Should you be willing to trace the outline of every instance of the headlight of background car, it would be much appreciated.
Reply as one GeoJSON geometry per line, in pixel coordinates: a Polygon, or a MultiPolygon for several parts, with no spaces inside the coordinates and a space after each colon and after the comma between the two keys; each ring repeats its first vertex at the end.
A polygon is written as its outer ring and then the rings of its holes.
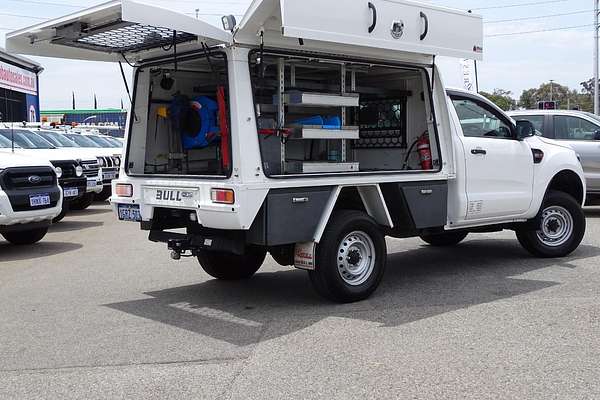
{"type": "Polygon", "coordinates": [[[77,177],[81,177],[83,174],[83,170],[82,166],[78,165],[77,167],[76,165],[75,172],[77,177]]]}
{"type": "Polygon", "coordinates": [[[117,156],[117,157],[114,158],[114,162],[117,167],[120,166],[121,160],[119,159],[121,158],[117,156]]]}
{"type": "Polygon", "coordinates": [[[96,159],[98,160],[98,164],[102,167],[106,166],[105,165],[105,162],[103,158],[99,157],[96,159]]]}
{"type": "Polygon", "coordinates": [[[62,168],[60,167],[55,167],[55,172],[57,176],[57,178],[61,178],[62,176],[62,168]]]}

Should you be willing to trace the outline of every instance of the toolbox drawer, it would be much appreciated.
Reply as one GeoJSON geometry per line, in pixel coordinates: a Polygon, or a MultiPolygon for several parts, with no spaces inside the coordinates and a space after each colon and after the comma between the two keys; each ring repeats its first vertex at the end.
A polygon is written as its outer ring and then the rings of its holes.
{"type": "Polygon", "coordinates": [[[267,198],[263,216],[266,236],[266,244],[270,246],[312,241],[316,229],[332,191],[332,187],[321,187],[319,188],[281,189],[270,191],[267,198]]]}

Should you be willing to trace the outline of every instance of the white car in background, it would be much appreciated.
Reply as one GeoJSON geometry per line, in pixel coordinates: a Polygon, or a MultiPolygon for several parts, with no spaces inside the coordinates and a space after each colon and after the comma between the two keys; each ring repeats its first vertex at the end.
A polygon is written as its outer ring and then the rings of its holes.
{"type": "Polygon", "coordinates": [[[90,135],[76,129],[71,129],[67,130],[55,130],[81,147],[89,150],[96,155],[101,170],[103,185],[103,190],[94,197],[100,201],[106,201],[111,195],[111,185],[113,180],[118,178],[118,173],[121,163],[121,159],[122,148],[112,147],[104,147],[93,139],[90,135]]]}
{"type": "MultiPolygon", "coordinates": [[[[71,208],[76,209],[81,209],[80,205],[85,200],[88,188],[87,180],[81,162],[71,151],[63,149],[57,148],[41,137],[28,129],[0,129],[0,134],[4,139],[4,143],[2,152],[11,152],[13,146],[16,153],[31,156],[48,161],[53,165],[61,187],[62,187],[64,200],[62,206],[62,212],[54,219],[54,223],[60,221],[71,208]]],[[[89,161],[95,161],[91,157],[89,161]]]]}
{"type": "Polygon", "coordinates": [[[62,190],[59,186],[55,170],[51,163],[43,158],[22,155],[13,152],[11,143],[0,135],[0,149],[5,150],[0,153],[0,234],[9,242],[16,245],[26,245],[38,242],[45,236],[53,219],[60,215],[62,208],[63,195],[62,190]]]}

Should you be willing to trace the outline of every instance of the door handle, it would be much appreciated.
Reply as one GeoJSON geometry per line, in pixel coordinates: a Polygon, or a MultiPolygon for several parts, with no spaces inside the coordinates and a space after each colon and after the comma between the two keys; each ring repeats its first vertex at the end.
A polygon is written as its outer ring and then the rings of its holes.
{"type": "Polygon", "coordinates": [[[420,40],[422,41],[427,37],[429,29],[429,21],[427,16],[424,12],[420,12],[420,16],[424,21],[425,27],[424,25],[424,30],[420,36],[420,40]]]}
{"type": "Polygon", "coordinates": [[[372,2],[369,2],[368,5],[369,8],[372,12],[372,23],[370,27],[368,28],[368,32],[371,33],[373,32],[377,24],[377,10],[375,6],[372,2]]]}
{"type": "Polygon", "coordinates": [[[479,149],[473,149],[471,150],[471,154],[476,155],[486,155],[487,153],[487,151],[483,149],[479,149]]]}

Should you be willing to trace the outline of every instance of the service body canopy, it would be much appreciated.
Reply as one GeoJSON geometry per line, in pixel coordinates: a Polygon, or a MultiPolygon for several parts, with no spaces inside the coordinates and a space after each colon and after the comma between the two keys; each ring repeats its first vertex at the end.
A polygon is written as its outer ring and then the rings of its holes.
{"type": "Polygon", "coordinates": [[[63,58],[103,61],[122,61],[124,56],[130,61],[140,61],[161,56],[177,47],[179,52],[191,51],[219,45],[257,46],[264,42],[264,47],[352,55],[394,60],[417,59],[428,60],[437,55],[481,60],[483,49],[483,25],[481,17],[474,14],[407,0],[255,0],[233,34],[187,15],[132,0],[115,0],[88,9],[7,34],[7,49],[16,53],[63,58]]]}

